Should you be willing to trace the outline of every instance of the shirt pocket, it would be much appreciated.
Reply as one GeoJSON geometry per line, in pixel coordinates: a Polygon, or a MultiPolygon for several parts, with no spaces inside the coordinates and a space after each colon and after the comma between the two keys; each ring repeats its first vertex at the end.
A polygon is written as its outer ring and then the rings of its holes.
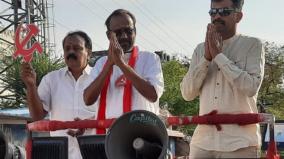
{"type": "Polygon", "coordinates": [[[247,69],[246,68],[246,59],[244,58],[240,58],[242,59],[237,59],[233,61],[236,66],[243,70],[247,69]]]}

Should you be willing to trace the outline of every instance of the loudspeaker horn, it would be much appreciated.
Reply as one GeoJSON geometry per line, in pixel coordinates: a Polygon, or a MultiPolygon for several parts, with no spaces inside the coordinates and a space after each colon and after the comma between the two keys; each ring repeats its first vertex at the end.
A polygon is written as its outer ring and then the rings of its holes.
{"type": "Polygon", "coordinates": [[[137,110],[125,114],[118,118],[113,124],[107,133],[105,141],[105,148],[106,154],[108,159],[163,159],[166,157],[168,144],[168,136],[166,128],[164,124],[157,115],[151,112],[143,110],[137,110]]]}

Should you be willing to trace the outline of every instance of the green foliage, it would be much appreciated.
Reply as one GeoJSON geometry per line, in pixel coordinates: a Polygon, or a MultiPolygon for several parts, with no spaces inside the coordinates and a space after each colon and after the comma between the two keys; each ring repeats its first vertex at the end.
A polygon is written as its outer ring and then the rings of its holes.
{"type": "Polygon", "coordinates": [[[264,44],[264,48],[266,53],[265,58],[266,58],[265,69],[265,74],[264,78],[259,94],[258,101],[265,106],[269,106],[268,107],[267,111],[274,114],[275,115],[277,119],[284,119],[284,97],[283,81],[284,69],[284,47],[277,46],[276,44],[267,42],[265,43],[264,44]]]}
{"type": "Polygon", "coordinates": [[[181,64],[176,61],[168,61],[170,62],[163,63],[162,68],[163,66],[163,73],[165,85],[165,91],[160,100],[161,105],[167,105],[168,110],[174,115],[196,115],[198,112],[198,100],[196,100],[189,102],[184,100],[181,94],[180,89],[180,83],[185,75],[187,71],[187,68],[181,64]]]}
{"type": "MultiPolygon", "coordinates": [[[[188,68],[185,66],[176,61],[170,61],[162,64],[164,80],[165,84],[165,91],[160,100],[161,105],[168,109],[171,114],[180,116],[181,115],[197,115],[198,113],[198,108],[199,104],[198,99],[189,102],[184,100],[181,94],[180,87],[180,83],[187,72],[188,68]]],[[[177,128],[180,130],[188,134],[192,134],[193,129],[194,131],[194,125],[193,127],[189,126],[185,126],[187,127],[183,127],[177,128]]]]}
{"type": "MultiPolygon", "coordinates": [[[[2,60],[3,62],[0,67],[0,80],[1,84],[0,91],[0,108],[14,108],[19,107],[24,104],[26,104],[25,97],[26,96],[25,91],[25,87],[20,77],[20,71],[21,59],[14,59],[10,56],[5,56],[2,60]]],[[[50,58],[48,54],[44,54],[40,55],[36,54],[33,59],[32,64],[37,74],[37,83],[39,84],[40,81],[44,75],[53,70],[55,70],[64,66],[64,63],[62,62],[62,58],[50,58]]]]}
{"type": "MultiPolygon", "coordinates": [[[[258,102],[265,105],[269,105],[266,112],[273,113],[276,117],[276,119],[284,119],[284,91],[283,87],[284,65],[284,46],[280,47],[273,43],[264,42],[264,48],[266,53],[265,58],[266,58],[264,79],[260,90],[258,98],[258,102]]],[[[176,61],[170,61],[162,64],[165,84],[165,91],[163,95],[160,100],[161,105],[168,109],[172,115],[197,115],[199,103],[198,99],[189,102],[184,100],[181,95],[180,90],[180,83],[187,71],[187,67],[183,65],[176,61]]],[[[188,126],[177,128],[180,130],[188,134],[192,134],[192,132],[195,126],[188,126]]]]}
{"type": "Polygon", "coordinates": [[[61,68],[65,66],[65,64],[62,57],[56,57],[52,58],[48,55],[47,54],[39,55],[37,54],[35,58],[33,59],[32,63],[33,67],[35,70],[37,74],[37,84],[39,84],[43,76],[50,72],[61,68]]]}

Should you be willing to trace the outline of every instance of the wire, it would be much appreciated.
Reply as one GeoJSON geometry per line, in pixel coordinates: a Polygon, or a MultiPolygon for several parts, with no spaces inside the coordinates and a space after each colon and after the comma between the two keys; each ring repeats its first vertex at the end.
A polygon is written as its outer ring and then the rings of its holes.
{"type": "MultiPolygon", "coordinates": [[[[172,48],[172,44],[170,44],[162,38],[161,39],[160,35],[154,32],[150,29],[144,24],[139,21],[137,21],[137,24],[141,25],[145,30],[155,36],[153,37],[155,38],[161,43],[166,46],[167,46],[172,50],[176,50],[172,48]]],[[[111,0],[119,6],[122,7],[124,7],[117,2],[118,1],[113,0],[111,0]]],[[[159,49],[157,48],[157,50],[161,50],[159,49]]],[[[151,41],[150,43],[152,43],[151,41]]]]}
{"type": "MultiPolygon", "coordinates": [[[[54,18],[50,18],[53,19],[54,19],[55,23],[59,25],[63,28],[67,30],[68,31],[72,30],[72,29],[65,25],[60,22],[54,18]]],[[[93,42],[92,43],[93,45],[98,47],[99,48],[103,50],[104,49],[100,44],[93,42]]]]}
{"type": "Polygon", "coordinates": [[[185,44],[190,46],[191,48],[195,48],[189,43],[181,36],[174,30],[171,28],[166,25],[168,24],[165,23],[159,18],[153,14],[150,10],[151,9],[149,9],[145,6],[142,5],[141,2],[137,1],[134,2],[141,4],[140,5],[146,9],[144,10],[147,10],[150,14],[151,15],[164,26],[167,26],[167,28],[179,38],[183,40],[184,43],[185,41],[185,44]]]}
{"type": "MultiPolygon", "coordinates": [[[[141,41],[140,45],[145,48],[148,48],[146,47],[145,46],[145,45],[150,46],[152,48],[158,48],[156,44],[155,46],[154,43],[149,42],[144,36],[140,35],[138,36],[142,38],[140,39],[143,39],[143,41],[141,41]],[[147,44],[144,43],[146,42],[147,44]]],[[[101,8],[109,14],[113,13],[111,12],[113,11],[111,11],[105,7],[101,4],[99,3],[95,0],[91,0],[90,2],[95,5],[100,7],[101,8]]],[[[114,1],[116,4],[120,6],[120,4],[119,4],[114,1]]],[[[96,8],[95,6],[94,8],[96,8]]]]}
{"type": "Polygon", "coordinates": [[[97,13],[93,11],[93,9],[86,5],[82,3],[81,2],[81,1],[76,0],[72,0],[77,3],[88,10],[94,15],[99,17],[100,19],[104,21],[104,17],[99,14],[97,14],[97,13]]]}
{"type": "Polygon", "coordinates": [[[183,48],[184,50],[188,50],[186,49],[182,46],[183,45],[179,43],[179,40],[174,40],[174,36],[171,36],[168,32],[168,30],[166,30],[153,19],[152,20],[152,16],[148,16],[144,10],[143,10],[138,6],[131,0],[129,0],[133,5],[134,6],[148,19],[159,28],[159,30],[163,32],[168,38],[169,40],[170,38],[173,42],[174,43],[179,47],[183,48]]]}

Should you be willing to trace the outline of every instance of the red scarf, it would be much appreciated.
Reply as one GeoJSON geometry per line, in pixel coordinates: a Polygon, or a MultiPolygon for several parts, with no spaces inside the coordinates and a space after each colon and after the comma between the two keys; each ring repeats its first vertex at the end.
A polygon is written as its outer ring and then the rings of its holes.
{"type": "MultiPolygon", "coordinates": [[[[126,79],[124,75],[120,77],[117,79],[121,80],[125,79],[126,81],[124,85],[123,100],[123,113],[125,113],[131,111],[131,107],[132,101],[131,96],[132,98],[132,84],[130,80],[126,79]]],[[[104,84],[103,88],[101,92],[99,109],[98,112],[98,120],[105,120],[106,108],[106,103],[107,93],[110,81],[111,76],[112,74],[112,70],[111,70],[108,75],[104,84]]],[[[136,47],[134,47],[129,59],[128,64],[131,68],[134,68],[138,55],[138,47],[134,46],[136,47]]],[[[105,134],[107,130],[103,129],[97,129],[97,134],[105,134]]],[[[119,80],[118,82],[120,82],[119,80]]],[[[105,64],[106,66],[106,63],[105,64]]]]}

